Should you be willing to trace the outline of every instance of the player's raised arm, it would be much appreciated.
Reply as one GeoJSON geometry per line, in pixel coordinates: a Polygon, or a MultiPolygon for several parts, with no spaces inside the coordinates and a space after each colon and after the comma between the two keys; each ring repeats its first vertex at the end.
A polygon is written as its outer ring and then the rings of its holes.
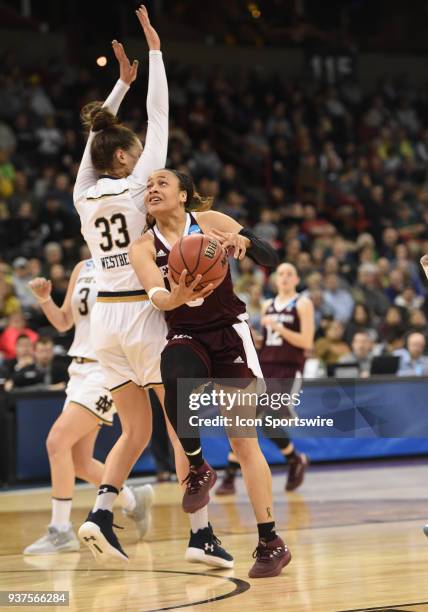
{"type": "Polygon", "coordinates": [[[245,228],[236,221],[227,215],[216,211],[207,211],[197,213],[197,219],[204,231],[220,242],[226,250],[233,249],[235,259],[243,259],[246,254],[258,264],[269,267],[273,267],[277,266],[279,262],[277,253],[268,242],[260,239],[250,230],[245,228]]]}
{"type": "Polygon", "coordinates": [[[83,263],[81,260],[74,268],[69,281],[65,298],[61,307],[55,304],[51,296],[52,285],[50,280],[40,277],[34,279],[29,282],[29,286],[32,292],[46,317],[49,321],[59,332],[63,332],[69,330],[74,324],[71,306],[71,300],[75,285],[83,263]]]}
{"type": "MultiPolygon", "coordinates": [[[[82,118],[85,124],[91,127],[91,115],[97,111],[100,107],[107,108],[112,114],[116,115],[119,109],[120,105],[130,86],[137,76],[138,63],[137,59],[131,64],[121,43],[113,39],[112,44],[113,51],[119,65],[119,78],[110,94],[102,105],[99,103],[92,103],[83,109],[82,114],[82,118]]],[[[91,129],[88,138],[77,175],[73,196],[76,203],[86,190],[96,183],[98,176],[92,164],[90,149],[94,133],[91,129]]]]}
{"type": "Polygon", "coordinates": [[[151,24],[145,7],[141,6],[136,12],[144,32],[149,49],[149,74],[147,100],[147,106],[148,124],[144,150],[133,171],[134,176],[145,183],[148,177],[153,171],[164,167],[166,162],[168,142],[168,115],[169,111],[168,90],[168,84],[163,61],[159,36],[151,24]]]}

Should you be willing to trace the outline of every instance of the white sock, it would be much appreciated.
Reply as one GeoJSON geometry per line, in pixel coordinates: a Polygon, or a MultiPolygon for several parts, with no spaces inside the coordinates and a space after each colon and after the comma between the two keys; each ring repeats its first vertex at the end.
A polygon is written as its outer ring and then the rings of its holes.
{"type": "Polygon", "coordinates": [[[131,512],[135,509],[136,504],[136,500],[134,495],[131,489],[126,485],[124,485],[119,493],[117,500],[120,505],[125,509],[131,512]]]}
{"type": "Polygon", "coordinates": [[[113,505],[118,496],[119,491],[111,485],[101,485],[98,492],[95,504],[93,508],[93,512],[96,512],[98,510],[108,510],[112,513],[113,505]]]}
{"type": "Polygon", "coordinates": [[[191,529],[193,533],[197,533],[197,531],[208,527],[208,506],[206,506],[194,513],[189,514],[190,523],[191,525],[191,529]]]}
{"type": "Polygon", "coordinates": [[[72,504],[72,499],[62,499],[52,498],[52,513],[50,525],[56,528],[61,531],[66,531],[70,526],[70,519],[72,504]]]}

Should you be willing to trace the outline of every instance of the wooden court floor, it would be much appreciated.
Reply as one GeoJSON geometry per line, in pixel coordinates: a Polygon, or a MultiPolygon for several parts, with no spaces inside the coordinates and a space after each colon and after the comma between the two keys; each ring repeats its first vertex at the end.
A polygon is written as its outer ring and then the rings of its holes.
{"type": "MultiPolygon", "coordinates": [[[[231,570],[213,570],[203,565],[187,564],[183,558],[188,536],[188,521],[181,511],[178,487],[172,483],[156,485],[157,500],[154,509],[154,524],[147,541],[135,543],[136,532],[132,524],[117,511],[115,521],[126,528],[119,536],[131,559],[127,565],[98,566],[88,551],[52,557],[22,557],[21,550],[42,534],[49,520],[49,491],[45,488],[0,493],[0,590],[65,590],[70,592],[70,611],[131,611],[180,610],[204,612],[241,611],[334,612],[371,610],[428,612],[428,540],[420,530],[428,518],[428,462],[418,461],[351,464],[340,467],[312,467],[303,486],[298,492],[288,494],[283,491],[284,473],[274,475],[275,507],[278,525],[293,554],[293,560],[280,577],[262,580],[250,580],[247,575],[256,541],[253,518],[240,478],[237,495],[226,499],[214,498],[209,515],[225,547],[235,556],[235,568],[231,570]]],[[[94,497],[94,490],[80,485],[76,492],[72,518],[76,527],[82,522],[94,497]]],[[[26,607],[29,611],[42,608],[26,607]]]]}

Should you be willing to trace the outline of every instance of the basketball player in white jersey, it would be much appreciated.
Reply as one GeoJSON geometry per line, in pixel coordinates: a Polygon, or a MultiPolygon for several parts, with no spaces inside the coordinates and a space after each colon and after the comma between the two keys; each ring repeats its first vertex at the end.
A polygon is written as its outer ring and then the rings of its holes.
{"type": "MultiPolygon", "coordinates": [[[[98,295],[91,320],[91,340],[106,377],[106,383],[112,394],[122,426],[122,434],[107,457],[102,481],[93,510],[79,530],[79,537],[98,558],[105,559],[110,556],[124,560],[128,559],[112,529],[113,521],[112,507],[123,483],[150,439],[152,431],[152,418],[147,389],[154,387],[162,404],[164,396],[160,372],[160,354],[166,339],[166,326],[163,314],[152,306],[129,261],[129,245],[142,234],[145,224],[144,194],[148,175],[165,165],[168,141],[168,87],[158,35],[151,25],[145,7],[141,6],[136,12],[145,34],[149,49],[149,76],[147,100],[148,126],[144,149],[135,133],[121,124],[115,117],[121,102],[136,76],[137,62],[131,65],[121,44],[113,40],[113,49],[120,66],[120,78],[102,107],[91,105],[83,114],[91,128],[74,189],[74,202],[81,221],[82,233],[89,247],[95,265],[98,295]]],[[[208,522],[206,507],[190,516],[192,531],[205,529],[209,542],[205,541],[213,555],[202,555],[208,564],[231,568],[233,558],[220,548],[208,522]]],[[[168,431],[174,450],[178,479],[183,482],[188,473],[188,462],[178,439],[166,418],[168,431]]]]}
{"type": "MultiPolygon", "coordinates": [[[[30,287],[46,317],[57,330],[63,332],[75,326],[74,339],[68,353],[73,359],[69,369],[70,378],[66,391],[66,399],[63,410],[50,430],[46,443],[50,463],[52,487],[52,514],[47,533],[24,550],[24,554],[33,555],[61,553],[79,550],[80,545],[70,522],[72,499],[76,476],[95,485],[100,486],[104,466],[93,457],[93,450],[101,424],[111,425],[115,411],[110,393],[106,388],[103,373],[89,341],[90,316],[97,294],[93,260],[86,260],[78,263],[72,273],[63,305],[58,307],[51,298],[51,281],[44,278],[36,278],[30,282],[30,287]]],[[[154,495],[150,484],[133,489],[124,485],[120,493],[119,500],[126,514],[135,521],[142,538],[150,526],[150,510],[154,495]]]]}

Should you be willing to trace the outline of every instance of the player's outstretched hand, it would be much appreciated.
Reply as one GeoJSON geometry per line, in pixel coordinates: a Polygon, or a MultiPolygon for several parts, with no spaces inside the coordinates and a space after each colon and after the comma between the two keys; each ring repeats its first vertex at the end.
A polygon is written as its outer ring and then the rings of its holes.
{"type": "Polygon", "coordinates": [[[176,306],[177,307],[189,302],[202,298],[208,297],[214,290],[212,283],[201,289],[197,288],[203,276],[199,274],[190,284],[186,285],[186,278],[188,275],[188,270],[183,270],[178,283],[175,282],[170,272],[168,274],[171,291],[171,298],[176,306]]]}
{"type": "Polygon", "coordinates": [[[47,300],[50,296],[52,288],[52,282],[43,277],[37,277],[32,280],[28,283],[31,291],[38,301],[42,301],[47,300]]]}
{"type": "Polygon", "coordinates": [[[120,79],[128,85],[130,85],[136,79],[138,67],[138,60],[134,59],[132,65],[130,62],[122,44],[116,40],[112,40],[112,46],[114,54],[119,64],[120,72],[120,79]]]}
{"type": "Polygon", "coordinates": [[[232,255],[236,259],[242,260],[245,257],[246,251],[250,244],[249,239],[237,233],[225,232],[215,229],[210,229],[208,234],[218,241],[228,254],[232,255]]]}
{"type": "Polygon", "coordinates": [[[159,37],[156,31],[151,24],[146,7],[142,5],[136,10],[136,14],[145,34],[146,40],[150,50],[160,50],[161,46],[159,37]]]}

